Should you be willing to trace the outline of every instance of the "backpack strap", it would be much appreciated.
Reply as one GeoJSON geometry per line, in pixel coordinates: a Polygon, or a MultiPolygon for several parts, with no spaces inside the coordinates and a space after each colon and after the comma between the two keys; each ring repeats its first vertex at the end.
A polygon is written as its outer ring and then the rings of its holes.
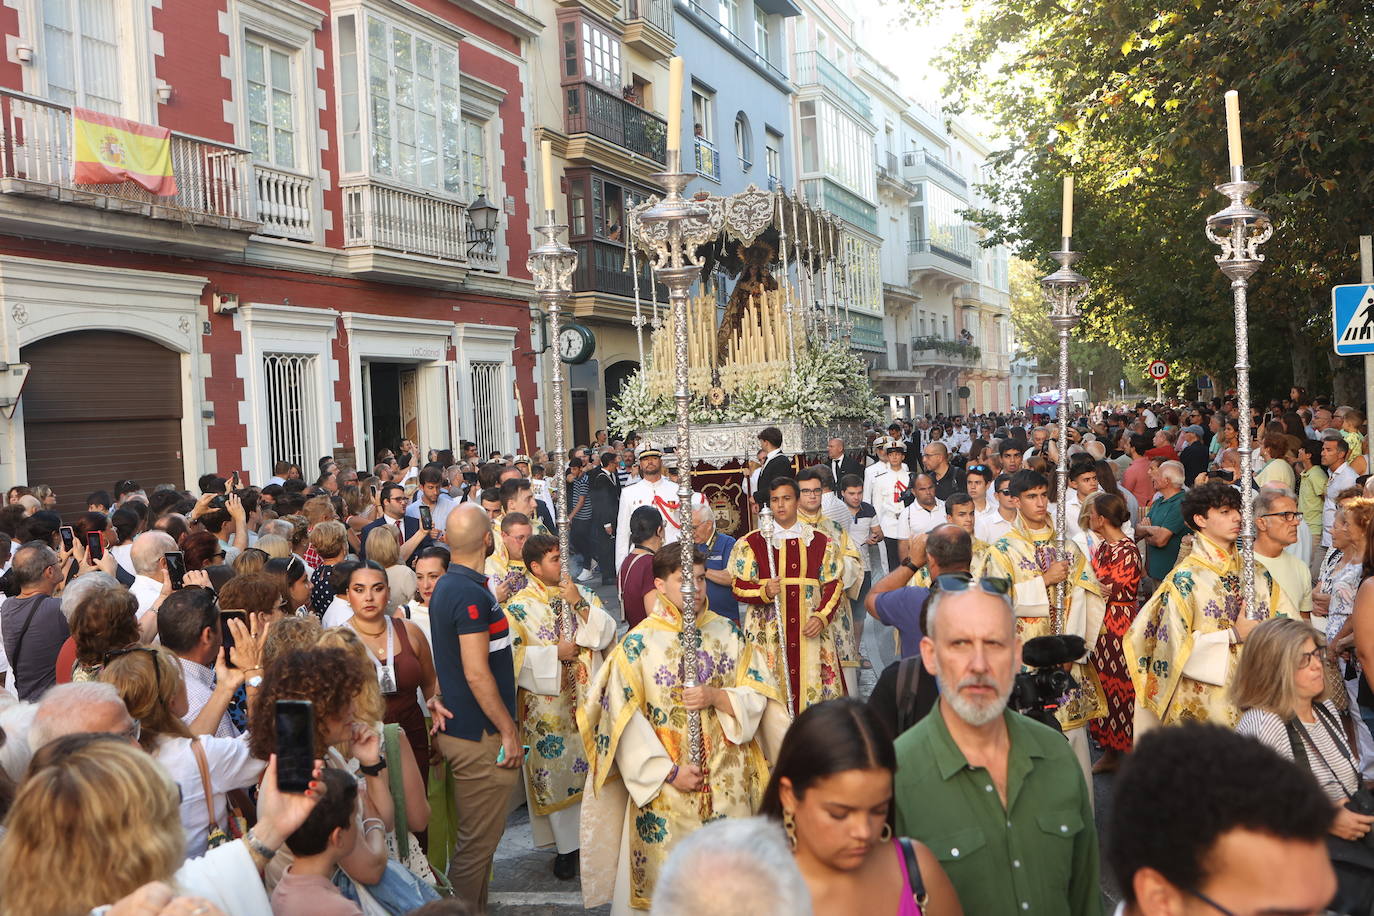
{"type": "Polygon", "coordinates": [[[919,655],[902,659],[899,663],[896,678],[897,735],[902,734],[915,723],[917,691],[921,678],[923,664],[919,655]]]}
{"type": "Polygon", "coordinates": [[[910,837],[898,837],[898,842],[901,848],[906,867],[908,886],[917,905],[924,911],[928,903],[928,896],[920,870],[914,842],[910,837]]]}

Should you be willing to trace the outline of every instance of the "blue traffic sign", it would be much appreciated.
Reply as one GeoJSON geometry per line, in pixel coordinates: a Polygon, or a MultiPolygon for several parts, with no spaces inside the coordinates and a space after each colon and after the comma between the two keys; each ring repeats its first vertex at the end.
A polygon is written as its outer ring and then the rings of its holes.
{"type": "Polygon", "coordinates": [[[1374,355],[1374,284],[1350,284],[1335,286],[1332,290],[1333,339],[1335,352],[1341,356],[1374,355]]]}

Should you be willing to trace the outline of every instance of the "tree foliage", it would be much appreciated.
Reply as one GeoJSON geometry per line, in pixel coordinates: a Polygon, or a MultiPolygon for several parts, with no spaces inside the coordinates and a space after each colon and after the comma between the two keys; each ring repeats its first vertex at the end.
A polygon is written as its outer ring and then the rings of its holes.
{"type": "MultiPolygon", "coordinates": [[[[1272,215],[1276,229],[1250,295],[1251,384],[1256,397],[1297,383],[1320,389],[1335,369],[1338,392],[1359,379],[1330,354],[1329,286],[1358,279],[1358,235],[1370,232],[1374,187],[1369,155],[1374,135],[1374,7],[1368,0],[1186,0],[1165,5],[1137,0],[989,0],[945,57],[949,97],[991,119],[1007,142],[993,158],[987,191],[993,207],[972,216],[1041,271],[1054,267],[1045,253],[1059,246],[1060,178],[1070,171],[1077,181],[1075,245],[1086,252],[1078,267],[1093,283],[1080,334],[1110,344],[1137,370],[1153,357],[1165,358],[1181,375],[1200,371],[1233,380],[1235,353],[1230,289],[1213,262],[1217,250],[1203,234],[1206,217],[1226,205],[1213,186],[1226,177],[1223,93],[1230,88],[1240,92],[1248,177],[1261,185],[1252,202],[1272,215]]],[[[915,14],[950,0],[909,0],[915,14]]]]}

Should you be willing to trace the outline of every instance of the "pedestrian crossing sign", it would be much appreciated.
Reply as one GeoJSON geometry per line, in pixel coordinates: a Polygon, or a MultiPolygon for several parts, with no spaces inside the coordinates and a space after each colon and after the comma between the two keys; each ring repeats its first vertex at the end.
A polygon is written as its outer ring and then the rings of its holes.
{"type": "Polygon", "coordinates": [[[1333,339],[1335,352],[1343,356],[1374,355],[1374,285],[1368,284],[1335,285],[1332,290],[1333,339]]]}

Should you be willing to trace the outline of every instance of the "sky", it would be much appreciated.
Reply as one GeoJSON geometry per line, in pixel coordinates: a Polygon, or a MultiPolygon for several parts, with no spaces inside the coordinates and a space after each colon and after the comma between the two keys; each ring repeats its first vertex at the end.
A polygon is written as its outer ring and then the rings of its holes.
{"type": "Polygon", "coordinates": [[[909,7],[904,3],[887,0],[853,0],[855,9],[863,24],[861,28],[866,51],[894,71],[901,80],[903,93],[927,107],[938,106],[945,78],[932,61],[957,35],[964,22],[964,11],[958,7],[941,9],[935,16],[926,16],[919,20],[903,21],[902,13],[909,7]]]}

